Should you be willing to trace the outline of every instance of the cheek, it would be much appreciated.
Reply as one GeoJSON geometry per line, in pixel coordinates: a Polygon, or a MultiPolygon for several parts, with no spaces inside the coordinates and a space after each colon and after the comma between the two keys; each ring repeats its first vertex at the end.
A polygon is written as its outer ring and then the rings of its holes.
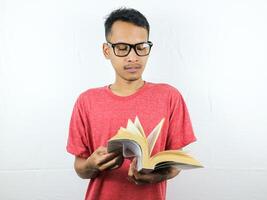
{"type": "Polygon", "coordinates": [[[146,65],[148,58],[147,56],[145,59],[144,57],[141,61],[144,66],[146,65]]]}
{"type": "Polygon", "coordinates": [[[123,68],[124,61],[122,60],[124,59],[115,58],[111,58],[111,62],[114,68],[119,69],[123,68]]]}

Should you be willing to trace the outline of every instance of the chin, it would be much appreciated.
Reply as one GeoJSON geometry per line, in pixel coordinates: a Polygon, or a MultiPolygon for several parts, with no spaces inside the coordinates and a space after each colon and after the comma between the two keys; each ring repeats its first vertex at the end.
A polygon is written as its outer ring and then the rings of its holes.
{"type": "Polygon", "coordinates": [[[142,74],[126,74],[120,73],[122,74],[117,73],[117,77],[118,76],[122,79],[126,81],[135,81],[141,79],[142,79],[142,74]]]}
{"type": "Polygon", "coordinates": [[[124,78],[125,80],[130,81],[135,81],[141,79],[141,77],[126,77],[128,78],[124,78]]]}

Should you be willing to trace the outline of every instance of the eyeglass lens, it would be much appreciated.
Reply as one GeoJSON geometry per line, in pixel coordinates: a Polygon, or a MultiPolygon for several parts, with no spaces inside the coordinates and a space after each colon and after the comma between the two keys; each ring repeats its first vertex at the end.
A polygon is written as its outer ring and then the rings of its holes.
{"type": "MultiPolygon", "coordinates": [[[[118,43],[120,44],[115,44],[114,47],[115,54],[118,56],[125,56],[130,52],[131,48],[132,47],[128,44],[118,43]]],[[[147,43],[141,43],[136,45],[135,46],[135,51],[138,55],[143,56],[148,55],[150,50],[150,45],[147,43]]]]}

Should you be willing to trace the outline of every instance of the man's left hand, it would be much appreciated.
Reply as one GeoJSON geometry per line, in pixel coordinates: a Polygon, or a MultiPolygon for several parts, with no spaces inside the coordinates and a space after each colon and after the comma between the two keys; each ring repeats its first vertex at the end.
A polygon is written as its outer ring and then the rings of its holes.
{"type": "Polygon", "coordinates": [[[159,170],[155,170],[150,173],[146,174],[147,173],[138,172],[136,168],[136,158],[134,158],[130,165],[128,173],[128,180],[131,182],[136,184],[137,185],[149,184],[156,183],[173,178],[179,174],[181,170],[178,169],[172,166],[164,168],[159,170]]]}

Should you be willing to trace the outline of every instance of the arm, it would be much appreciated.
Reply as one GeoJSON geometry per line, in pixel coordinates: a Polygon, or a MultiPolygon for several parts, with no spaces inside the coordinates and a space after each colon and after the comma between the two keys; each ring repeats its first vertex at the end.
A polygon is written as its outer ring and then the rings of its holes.
{"type": "Polygon", "coordinates": [[[100,173],[105,170],[118,168],[122,163],[123,159],[122,155],[118,152],[116,152],[108,153],[106,147],[100,147],[94,151],[87,159],[76,156],[75,159],[74,166],[75,170],[79,177],[83,178],[84,179],[89,179],[94,178],[100,173]]]}
{"type": "Polygon", "coordinates": [[[129,178],[128,178],[130,182],[134,183],[138,185],[143,184],[147,184],[156,183],[173,178],[179,174],[181,170],[177,169],[177,168],[172,166],[164,168],[159,170],[153,171],[153,172],[148,174],[144,174],[140,172],[137,171],[136,166],[136,159],[134,159],[130,166],[128,174],[129,178]]]}

